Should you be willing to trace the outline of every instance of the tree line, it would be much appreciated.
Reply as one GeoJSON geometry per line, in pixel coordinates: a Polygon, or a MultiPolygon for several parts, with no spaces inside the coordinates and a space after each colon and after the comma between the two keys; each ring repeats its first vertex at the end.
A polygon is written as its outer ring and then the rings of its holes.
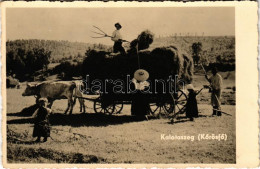
{"type": "Polygon", "coordinates": [[[86,55],[85,52],[94,49],[105,50],[109,50],[108,46],[101,44],[92,44],[77,42],[62,41],[46,40],[39,40],[35,39],[25,40],[21,40],[7,41],[6,44],[6,56],[7,72],[7,76],[14,76],[20,80],[23,81],[31,79],[35,76],[42,74],[47,71],[47,67],[49,63],[63,63],[67,64],[66,61],[75,61],[73,62],[83,61],[86,55]]]}
{"type": "Polygon", "coordinates": [[[50,62],[51,55],[52,51],[47,51],[43,48],[34,48],[31,50],[27,50],[20,48],[16,49],[18,50],[8,50],[6,54],[7,75],[15,76],[17,78],[22,81],[27,79],[36,72],[38,71],[42,71],[47,70],[47,66],[50,62]]]}
{"type": "MultiPolygon", "coordinates": [[[[63,41],[41,40],[16,40],[12,41],[6,41],[6,53],[7,75],[15,75],[19,80],[23,81],[31,79],[36,76],[47,72],[47,67],[49,63],[62,63],[56,67],[51,74],[56,73],[64,73],[68,80],[73,76],[79,76],[81,71],[81,67],[83,60],[87,57],[87,53],[93,49],[102,50],[109,52],[111,52],[112,48],[108,46],[101,44],[91,44],[76,42],[63,41]]],[[[194,60],[195,64],[202,63],[206,63],[206,62],[215,64],[224,71],[231,70],[235,69],[235,38],[209,38],[203,41],[199,38],[192,41],[182,47],[187,50],[191,49],[188,54],[192,55],[194,60]]],[[[170,45],[169,43],[164,45],[170,45]]]]}
{"type": "Polygon", "coordinates": [[[100,44],[92,44],[80,42],[59,41],[55,40],[45,40],[31,39],[27,40],[23,39],[19,39],[21,40],[17,40],[7,41],[6,44],[7,51],[13,50],[17,50],[19,48],[24,49],[22,50],[28,51],[32,50],[35,48],[42,48],[46,51],[51,51],[52,53],[51,60],[49,61],[53,62],[58,63],[62,61],[77,57],[84,57],[85,53],[89,48],[93,48],[106,49],[107,47],[106,45],[100,44]]]}

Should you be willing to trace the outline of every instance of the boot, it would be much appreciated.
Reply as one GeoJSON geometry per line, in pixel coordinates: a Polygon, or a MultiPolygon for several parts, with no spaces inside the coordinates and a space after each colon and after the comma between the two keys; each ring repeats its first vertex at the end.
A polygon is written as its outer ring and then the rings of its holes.
{"type": "Polygon", "coordinates": [[[36,137],[38,138],[34,141],[36,142],[40,142],[40,137],[36,137]]]}
{"type": "Polygon", "coordinates": [[[217,112],[217,116],[221,116],[222,114],[222,113],[219,109],[217,112]]]}
{"type": "Polygon", "coordinates": [[[217,114],[217,110],[213,109],[213,113],[212,116],[215,116],[217,114]]]}
{"type": "Polygon", "coordinates": [[[43,142],[47,142],[47,137],[44,137],[44,138],[43,142]]]}

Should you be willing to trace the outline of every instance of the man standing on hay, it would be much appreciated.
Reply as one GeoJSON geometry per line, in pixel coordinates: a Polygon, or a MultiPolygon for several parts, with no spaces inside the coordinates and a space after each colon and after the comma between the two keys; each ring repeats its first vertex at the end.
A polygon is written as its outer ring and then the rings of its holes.
{"type": "Polygon", "coordinates": [[[115,25],[116,29],[112,34],[111,40],[114,41],[113,52],[114,53],[120,52],[122,54],[126,54],[125,51],[125,50],[122,46],[123,41],[122,39],[122,35],[120,33],[120,29],[123,27],[119,24],[121,23],[116,23],[115,25]]]}
{"type": "Polygon", "coordinates": [[[208,77],[206,74],[205,77],[210,83],[211,91],[212,92],[211,97],[211,103],[213,107],[213,115],[221,116],[222,115],[221,108],[221,103],[220,101],[222,89],[222,81],[223,81],[221,76],[218,72],[216,67],[213,67],[212,70],[212,77],[208,78],[208,77]]]}

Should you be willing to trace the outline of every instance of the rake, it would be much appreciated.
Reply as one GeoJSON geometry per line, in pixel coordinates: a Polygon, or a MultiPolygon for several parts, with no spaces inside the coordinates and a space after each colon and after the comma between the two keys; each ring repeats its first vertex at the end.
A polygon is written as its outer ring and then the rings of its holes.
{"type": "MultiPolygon", "coordinates": [[[[103,31],[103,30],[98,27],[93,25],[93,27],[97,30],[93,31],[90,32],[92,32],[96,34],[97,35],[101,35],[99,36],[91,36],[91,38],[103,38],[107,37],[114,38],[103,31]]],[[[129,41],[125,40],[121,40],[122,42],[126,42],[131,43],[129,41]]]]}

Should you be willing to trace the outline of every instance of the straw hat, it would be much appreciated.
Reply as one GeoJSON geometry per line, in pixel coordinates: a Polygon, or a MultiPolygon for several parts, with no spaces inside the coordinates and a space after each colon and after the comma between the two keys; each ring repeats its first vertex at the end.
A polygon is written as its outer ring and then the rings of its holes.
{"type": "Polygon", "coordinates": [[[134,74],[134,78],[137,80],[142,82],[147,80],[149,78],[149,74],[146,70],[142,69],[138,69],[134,74]]]}
{"type": "Polygon", "coordinates": [[[187,90],[194,90],[194,86],[191,84],[189,84],[186,86],[187,90]]]}

